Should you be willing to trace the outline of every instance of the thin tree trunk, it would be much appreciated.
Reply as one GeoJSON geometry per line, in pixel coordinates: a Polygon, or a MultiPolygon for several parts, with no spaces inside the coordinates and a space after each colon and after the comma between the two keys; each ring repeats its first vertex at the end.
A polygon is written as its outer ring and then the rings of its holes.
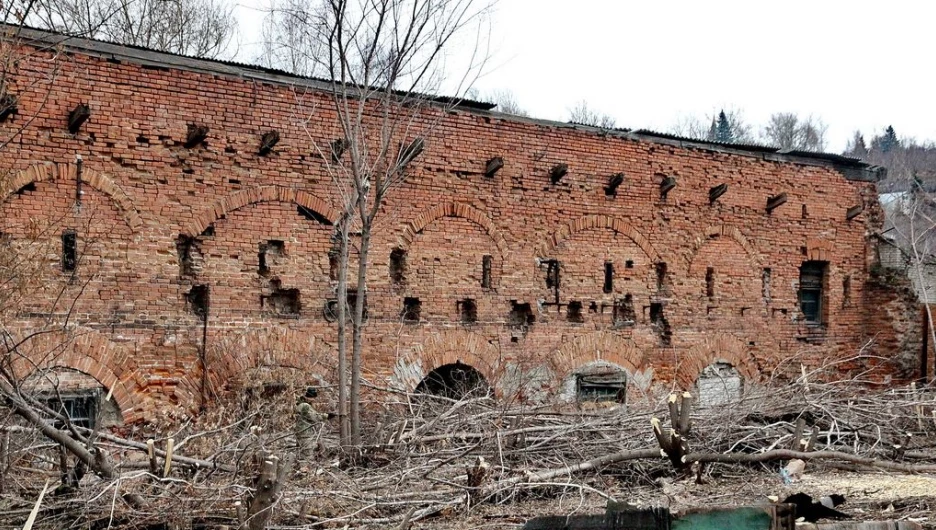
{"type": "Polygon", "coordinates": [[[360,393],[362,362],[363,328],[365,324],[363,315],[367,288],[366,283],[367,263],[371,229],[370,222],[365,221],[362,225],[361,238],[359,250],[359,259],[356,302],[354,310],[353,327],[353,339],[351,365],[351,380],[350,403],[351,427],[351,443],[355,446],[361,445],[360,419],[360,393]]]}
{"type": "Polygon", "coordinates": [[[346,327],[347,315],[347,277],[349,257],[349,249],[348,220],[346,215],[338,224],[339,250],[338,282],[337,289],[338,319],[338,411],[340,430],[340,444],[344,449],[351,445],[348,410],[348,393],[346,327]]]}

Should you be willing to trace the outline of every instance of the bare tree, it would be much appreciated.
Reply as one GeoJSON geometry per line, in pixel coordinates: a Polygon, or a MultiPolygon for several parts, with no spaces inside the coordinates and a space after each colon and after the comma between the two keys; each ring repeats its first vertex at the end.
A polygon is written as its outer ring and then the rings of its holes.
{"type": "Polygon", "coordinates": [[[454,78],[444,69],[443,52],[460,32],[483,21],[485,10],[470,0],[328,0],[312,3],[299,0],[278,9],[267,36],[275,39],[266,46],[272,57],[306,73],[328,79],[330,105],[342,138],[335,144],[315,144],[327,166],[341,201],[341,217],[335,224],[339,261],[337,284],[339,401],[342,445],[346,446],[361,444],[360,399],[365,307],[370,246],[375,224],[388,193],[406,179],[410,165],[426,147],[439,120],[444,117],[444,103],[433,102],[423,95],[436,93],[444,80],[454,85],[455,94],[464,94],[484,59],[474,54],[467,70],[454,78]],[[351,327],[350,375],[347,368],[347,324],[351,327]],[[352,251],[356,259],[357,271],[349,271],[352,251]]]}
{"type": "Polygon", "coordinates": [[[606,129],[611,129],[615,127],[617,121],[613,117],[590,108],[585,100],[581,100],[574,108],[569,111],[569,122],[580,124],[606,129]]]}
{"type": "Polygon", "coordinates": [[[237,28],[232,5],[222,0],[36,0],[36,4],[26,21],[30,25],[71,35],[96,38],[121,44],[139,46],[160,51],[198,57],[216,58],[229,54],[237,28]]]}
{"type": "Polygon", "coordinates": [[[676,135],[699,140],[727,143],[750,143],[754,141],[751,127],[746,121],[741,110],[732,108],[712,112],[703,117],[693,116],[683,117],[669,128],[669,132],[676,135]]]}
{"type": "Polygon", "coordinates": [[[826,146],[825,136],[827,127],[822,120],[811,115],[805,118],[801,118],[794,113],[781,113],[772,114],[762,132],[761,137],[766,144],[788,150],[822,152],[826,146]]]}
{"type": "Polygon", "coordinates": [[[486,98],[497,105],[495,110],[508,114],[524,117],[529,117],[529,113],[522,108],[515,95],[510,89],[503,89],[494,91],[486,98]]]}

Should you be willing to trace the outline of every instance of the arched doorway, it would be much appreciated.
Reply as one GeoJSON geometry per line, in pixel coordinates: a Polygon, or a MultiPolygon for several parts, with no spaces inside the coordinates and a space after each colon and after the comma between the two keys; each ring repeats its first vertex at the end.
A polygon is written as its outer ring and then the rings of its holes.
{"type": "Polygon", "coordinates": [[[741,400],[743,389],[743,378],[736,368],[729,363],[718,361],[708,366],[701,371],[696,382],[696,388],[700,405],[709,407],[730,404],[741,400]]]}
{"type": "Polygon", "coordinates": [[[481,372],[469,365],[456,361],[455,363],[445,364],[431,371],[416,387],[416,393],[428,394],[458,400],[466,398],[487,396],[491,394],[491,388],[481,372]]]}

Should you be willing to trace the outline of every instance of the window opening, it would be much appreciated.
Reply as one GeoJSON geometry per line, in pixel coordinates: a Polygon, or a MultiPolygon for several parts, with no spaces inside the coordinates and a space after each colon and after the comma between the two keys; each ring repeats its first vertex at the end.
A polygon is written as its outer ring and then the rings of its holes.
{"type": "Polygon", "coordinates": [[[706,272],[705,280],[706,286],[706,296],[711,299],[715,297],[715,269],[712,267],[707,267],[706,272]]]}
{"type": "Polygon", "coordinates": [[[613,291],[613,280],[614,270],[613,263],[607,260],[604,264],[604,280],[603,291],[606,295],[613,291]]]}
{"type": "Polygon", "coordinates": [[[492,256],[488,255],[484,255],[482,259],[482,273],[481,284],[482,288],[488,289],[491,288],[491,278],[492,260],[493,262],[492,256]]]}
{"type": "Polygon", "coordinates": [[[625,403],[626,397],[626,372],[619,370],[611,370],[598,373],[584,373],[576,375],[576,394],[578,401],[612,402],[625,403]]]}
{"type": "Polygon", "coordinates": [[[413,297],[404,297],[404,306],[402,314],[403,320],[407,322],[419,322],[421,315],[421,302],[419,298],[413,297]]]}
{"type": "Polygon", "coordinates": [[[391,282],[398,285],[404,283],[405,278],[406,258],[406,251],[398,248],[392,250],[390,256],[390,263],[389,265],[391,282]]]}
{"type": "Polygon", "coordinates": [[[460,315],[460,319],[462,323],[474,323],[478,321],[477,306],[475,299],[465,299],[458,302],[458,307],[460,315]]]}
{"type": "Polygon", "coordinates": [[[75,230],[65,230],[62,234],[62,268],[64,272],[73,272],[76,270],[78,261],[77,252],[77,234],[75,230]]]}
{"type": "Polygon", "coordinates": [[[627,294],[621,299],[615,300],[612,315],[613,326],[622,326],[635,324],[636,316],[633,302],[633,298],[631,294],[627,294]]]}
{"type": "Polygon", "coordinates": [[[799,296],[800,308],[804,319],[807,323],[822,324],[823,292],[828,262],[822,261],[805,261],[800,268],[799,296]]]}
{"type": "Polygon", "coordinates": [[[566,315],[568,321],[574,323],[584,323],[584,318],[582,312],[582,302],[578,301],[570,301],[567,306],[566,315]]]}

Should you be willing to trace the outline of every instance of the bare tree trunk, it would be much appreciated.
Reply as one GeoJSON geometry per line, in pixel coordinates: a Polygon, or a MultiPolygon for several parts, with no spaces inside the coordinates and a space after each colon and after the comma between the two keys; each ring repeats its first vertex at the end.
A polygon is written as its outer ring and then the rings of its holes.
{"type": "Polygon", "coordinates": [[[349,253],[348,219],[345,215],[339,222],[337,231],[339,239],[339,260],[337,294],[338,316],[338,411],[340,430],[340,443],[343,448],[349,447],[351,443],[348,410],[347,343],[346,339],[347,315],[347,284],[349,253]]]}
{"type": "Polygon", "coordinates": [[[264,530],[272,515],[272,508],[278,499],[292,465],[292,458],[288,457],[282,461],[273,456],[261,455],[260,471],[255,483],[255,490],[248,503],[247,516],[241,527],[250,530],[264,530]]]}
{"type": "Polygon", "coordinates": [[[364,310],[367,287],[366,282],[367,264],[371,227],[369,220],[365,220],[362,227],[361,238],[359,250],[359,261],[357,283],[357,293],[353,323],[353,340],[351,366],[350,412],[351,418],[351,444],[358,447],[361,443],[360,418],[360,394],[361,378],[364,317],[364,310]]]}

